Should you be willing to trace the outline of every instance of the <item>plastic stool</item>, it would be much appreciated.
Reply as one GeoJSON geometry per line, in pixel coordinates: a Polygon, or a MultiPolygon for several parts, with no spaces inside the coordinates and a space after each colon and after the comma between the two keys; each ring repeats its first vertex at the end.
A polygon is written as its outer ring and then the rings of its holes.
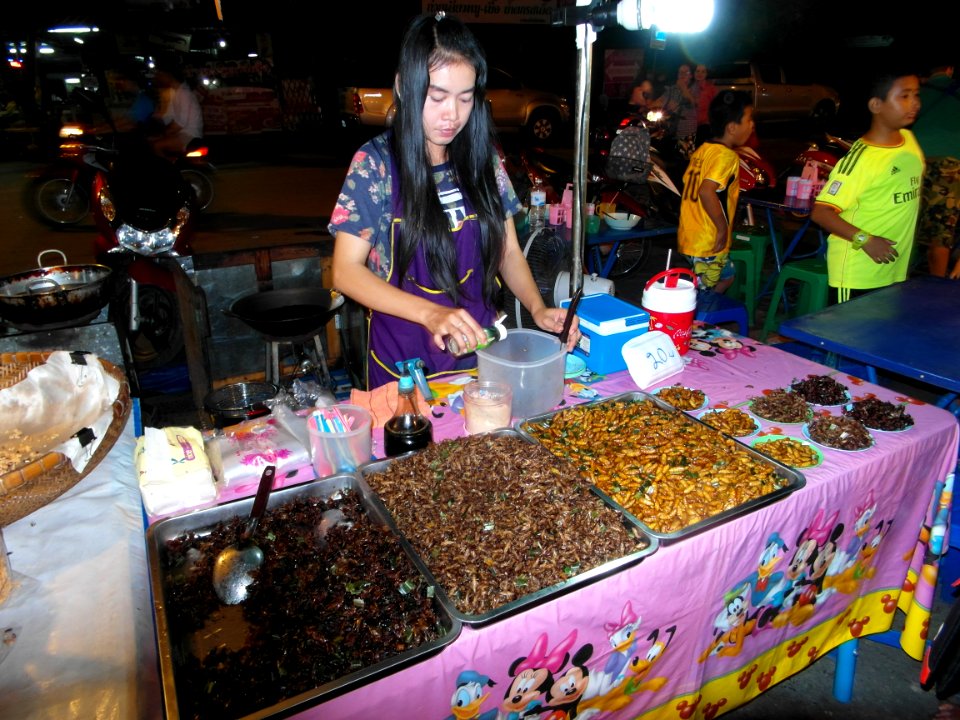
{"type": "Polygon", "coordinates": [[[739,335],[748,336],[749,330],[748,310],[744,303],[720,293],[708,292],[702,292],[698,295],[695,319],[707,323],[716,325],[725,322],[737,322],[739,335]]]}
{"type": "Polygon", "coordinates": [[[776,330],[779,324],[778,311],[780,301],[784,300],[785,317],[794,317],[808,314],[826,307],[828,300],[828,280],[826,259],[810,258],[785,264],[778,277],[763,326],[760,339],[764,341],[771,331],[776,330]],[[800,283],[800,292],[794,308],[790,310],[785,298],[786,284],[792,280],[800,283]]]}
{"type": "Polygon", "coordinates": [[[736,276],[727,293],[730,297],[741,299],[747,308],[749,323],[753,324],[755,316],[757,298],[759,291],[762,257],[765,253],[762,245],[757,251],[757,246],[735,240],[729,254],[730,260],[736,265],[736,276]]]}

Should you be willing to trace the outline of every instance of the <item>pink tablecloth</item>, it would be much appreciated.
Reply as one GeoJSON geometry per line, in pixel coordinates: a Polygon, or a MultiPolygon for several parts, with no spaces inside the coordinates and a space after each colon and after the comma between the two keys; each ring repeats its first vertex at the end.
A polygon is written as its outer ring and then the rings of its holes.
{"type": "MultiPolygon", "coordinates": [[[[457,640],[436,656],[302,713],[303,718],[397,717],[440,720],[451,716],[456,698],[473,697],[478,718],[563,718],[575,707],[579,718],[710,718],[745,702],[847,640],[888,629],[899,606],[908,613],[902,644],[914,657],[924,642],[936,575],[935,557],[923,566],[924,555],[943,528],[930,531],[937,504],[948,500],[957,456],[958,424],[949,413],[847,375],[837,375],[856,399],[871,393],[882,399],[907,403],[916,426],[900,433],[876,433],[876,446],[858,453],[824,449],[824,463],[805,472],[806,486],[776,504],[662,548],[635,566],[573,592],[481,628],[466,627],[457,640]]],[[[704,328],[683,372],[659,385],[679,383],[704,390],[711,405],[741,405],[764,390],[788,386],[794,379],[836,372],[765,345],[704,328]]],[[[564,405],[638,389],[625,371],[586,386],[568,381],[564,405]]],[[[436,440],[463,433],[456,400],[432,407],[436,440]]],[[[800,427],[761,422],[761,432],[800,436],[800,427]]]]}

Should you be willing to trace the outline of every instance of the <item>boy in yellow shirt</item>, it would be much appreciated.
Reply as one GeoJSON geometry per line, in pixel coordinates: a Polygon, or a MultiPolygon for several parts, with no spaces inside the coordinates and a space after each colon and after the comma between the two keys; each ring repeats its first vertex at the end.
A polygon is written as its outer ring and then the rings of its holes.
{"type": "Polygon", "coordinates": [[[710,103],[709,114],[712,139],[703,143],[692,155],[683,179],[683,191],[678,232],[678,250],[686,257],[698,279],[701,288],[722,294],[734,280],[734,267],[729,258],[732,221],[736,213],[739,194],[739,157],[735,149],[746,142],[754,130],[752,101],[746,93],[727,90],[718,93],[710,103]]]}
{"type": "Polygon", "coordinates": [[[816,200],[812,213],[812,219],[829,232],[827,255],[829,285],[837,289],[837,302],[843,302],[864,291],[906,280],[920,203],[924,170],[924,156],[912,132],[906,128],[916,120],[920,109],[919,76],[902,71],[883,71],[871,84],[868,105],[872,117],[869,129],[837,164],[816,200]]]}

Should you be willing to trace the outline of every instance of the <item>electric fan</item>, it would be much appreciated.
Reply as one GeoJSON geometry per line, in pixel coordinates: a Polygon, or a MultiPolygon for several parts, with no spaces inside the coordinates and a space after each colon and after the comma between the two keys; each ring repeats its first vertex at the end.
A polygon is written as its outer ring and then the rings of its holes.
{"type": "MultiPolygon", "coordinates": [[[[570,298],[570,269],[572,256],[571,243],[551,228],[542,228],[531,233],[522,249],[544,303],[549,307],[559,307],[562,300],[570,298]]],[[[503,295],[503,306],[507,316],[505,323],[506,327],[538,329],[530,314],[508,288],[504,286],[503,295]]],[[[612,295],[614,291],[613,282],[602,278],[584,275],[583,280],[584,294],[606,293],[612,295]]]]}

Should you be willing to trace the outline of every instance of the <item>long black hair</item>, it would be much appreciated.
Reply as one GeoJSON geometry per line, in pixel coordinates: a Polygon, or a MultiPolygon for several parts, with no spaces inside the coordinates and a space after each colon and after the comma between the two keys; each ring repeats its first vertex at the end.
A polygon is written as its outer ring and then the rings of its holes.
{"type": "Polygon", "coordinates": [[[423,110],[430,79],[430,71],[449,64],[466,63],[475,69],[474,106],[467,123],[447,147],[449,162],[461,191],[473,203],[481,234],[481,256],[484,268],[483,295],[487,305],[494,305],[498,287],[497,278],[504,245],[504,213],[495,175],[495,137],[486,98],[487,64],[484,52],[465,25],[453,17],[440,13],[417,17],[409,26],[402,42],[394,91],[396,111],[392,140],[393,156],[398,165],[404,222],[400,245],[396,250],[395,265],[402,281],[419,243],[424,243],[426,259],[433,281],[456,303],[460,295],[455,242],[450,233],[449,221],[439,199],[423,125],[423,110]]]}

